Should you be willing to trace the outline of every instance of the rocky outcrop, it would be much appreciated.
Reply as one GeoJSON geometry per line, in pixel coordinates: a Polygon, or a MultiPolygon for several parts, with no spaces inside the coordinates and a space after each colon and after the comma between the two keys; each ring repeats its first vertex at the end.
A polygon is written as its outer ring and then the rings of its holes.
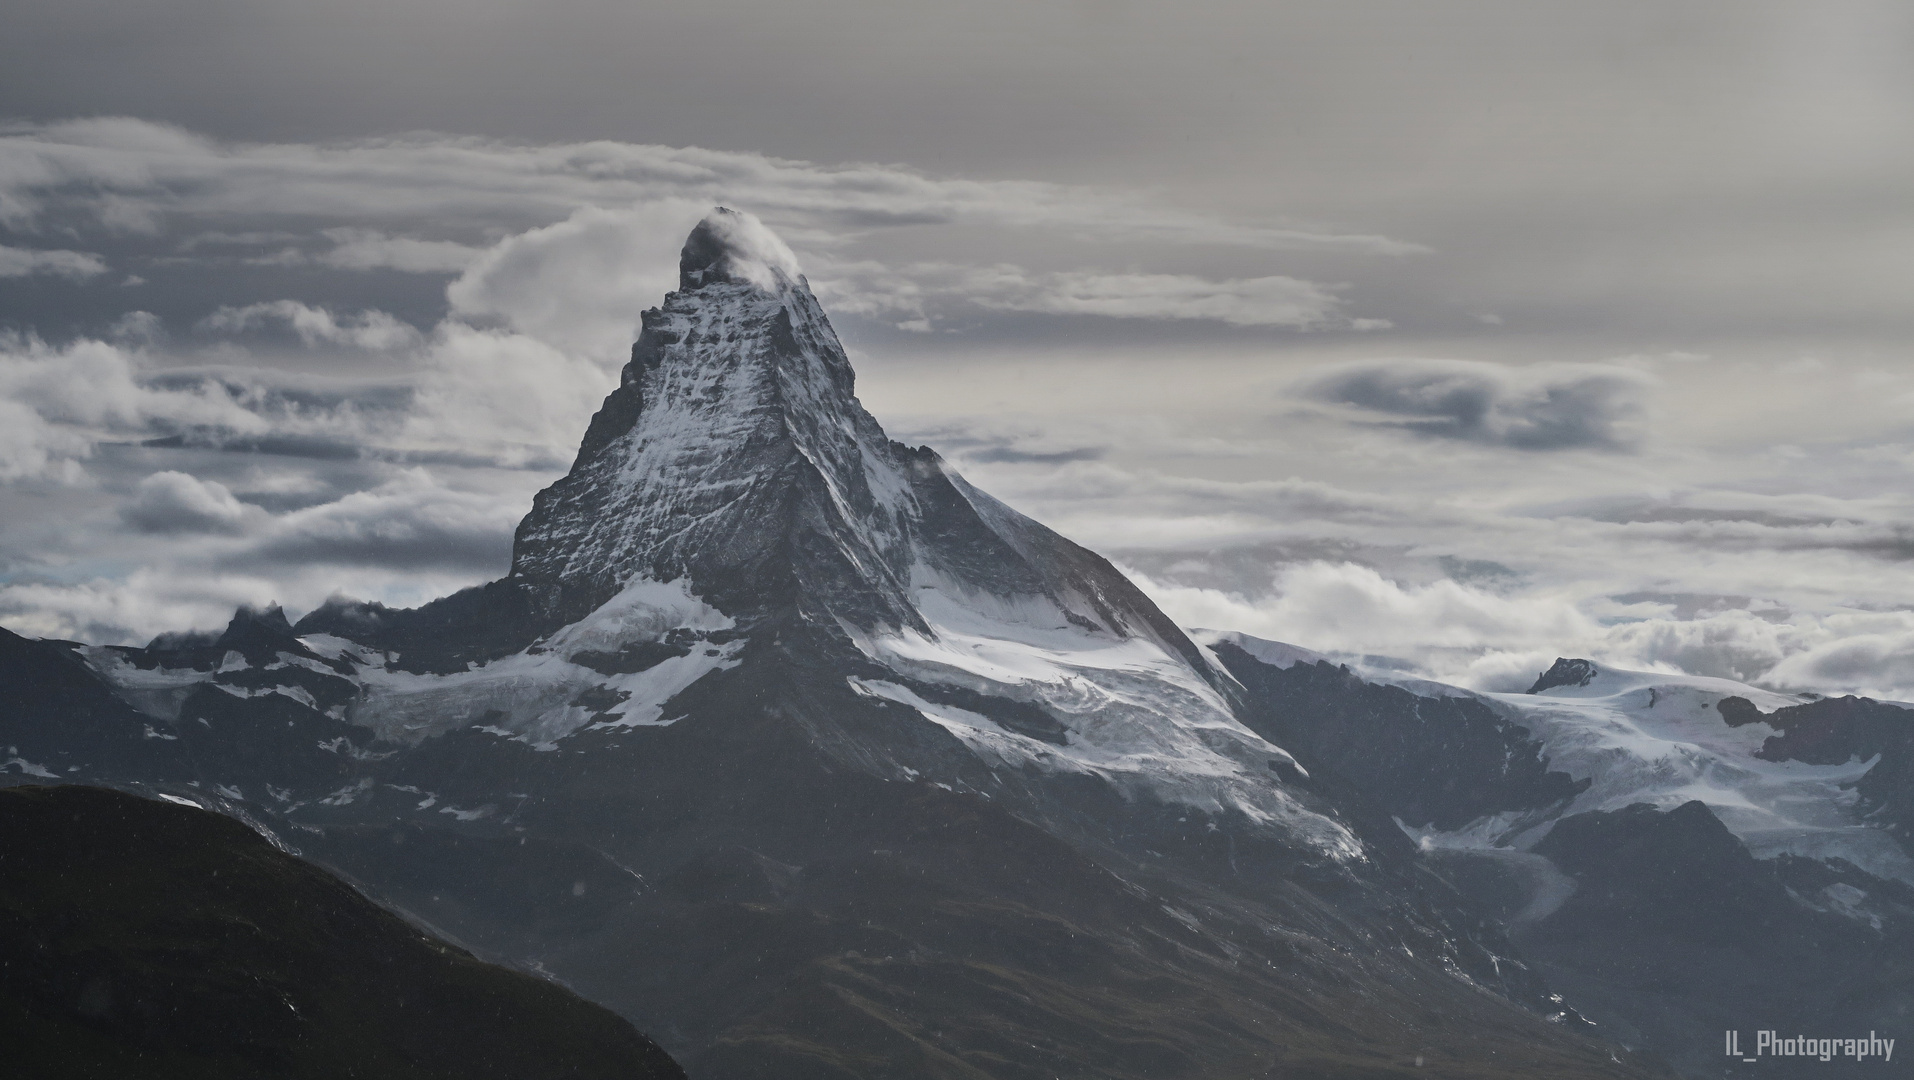
{"type": "Polygon", "coordinates": [[[1557,658],[1551,667],[1540,675],[1526,693],[1533,694],[1560,687],[1587,687],[1599,672],[1593,662],[1583,659],[1557,658]]]}

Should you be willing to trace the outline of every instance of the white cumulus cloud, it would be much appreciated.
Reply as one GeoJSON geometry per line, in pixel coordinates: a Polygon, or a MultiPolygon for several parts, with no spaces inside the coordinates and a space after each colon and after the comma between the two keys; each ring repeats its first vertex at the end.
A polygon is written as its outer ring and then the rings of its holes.
{"type": "Polygon", "coordinates": [[[427,450],[515,467],[558,469],[570,464],[588,420],[617,383],[616,369],[558,349],[534,337],[502,330],[482,330],[448,319],[421,357],[424,370],[398,443],[411,450],[427,450]]]}
{"type": "Polygon", "coordinates": [[[101,439],[209,426],[249,434],[263,433],[270,426],[263,418],[241,405],[224,385],[213,379],[189,380],[169,386],[155,386],[143,376],[144,363],[138,353],[111,343],[82,338],[56,349],[35,338],[0,338],[0,478],[59,476],[72,478],[76,459],[87,457],[101,439]]]}
{"type": "Polygon", "coordinates": [[[558,223],[513,235],[487,251],[447,288],[454,313],[472,319],[494,319],[552,345],[610,364],[622,362],[636,336],[639,311],[660,302],[677,283],[677,254],[691,228],[711,209],[705,204],[673,199],[637,207],[579,209],[558,223]]]}

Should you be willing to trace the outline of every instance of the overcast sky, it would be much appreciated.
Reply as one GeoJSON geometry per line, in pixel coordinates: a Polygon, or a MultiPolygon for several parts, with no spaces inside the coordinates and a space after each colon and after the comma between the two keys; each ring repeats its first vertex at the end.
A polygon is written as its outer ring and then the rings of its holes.
{"type": "Polygon", "coordinates": [[[235,604],[280,601],[296,613],[338,593],[408,605],[503,573],[515,521],[566,464],[648,308],[669,288],[684,232],[714,202],[755,212],[790,242],[853,354],[862,398],[895,437],[934,445],[984,488],[1125,565],[1179,620],[1400,662],[1477,687],[1522,689],[1556,654],[1756,680],[1781,688],[1914,697],[1914,132],[1914,8],[1895,3],[1191,2],[642,4],[571,0],[154,0],[0,2],[0,623],[21,632],[119,643],[223,622],[235,604]]]}

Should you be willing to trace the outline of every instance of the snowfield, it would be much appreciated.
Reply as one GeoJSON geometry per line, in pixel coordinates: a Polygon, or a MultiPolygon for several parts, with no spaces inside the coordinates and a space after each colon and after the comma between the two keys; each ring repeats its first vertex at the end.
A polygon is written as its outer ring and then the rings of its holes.
{"type": "MultiPolygon", "coordinates": [[[[1692,800],[1703,801],[1758,859],[1790,854],[1819,859],[1841,858],[1876,876],[1914,883],[1914,863],[1891,835],[1858,819],[1854,785],[1879,758],[1832,765],[1755,758],[1765,739],[1779,732],[1764,722],[1729,727],[1716,707],[1726,697],[1744,697],[1765,714],[1812,699],[1781,694],[1727,679],[1600,668],[1586,685],[1556,686],[1537,693],[1486,693],[1351,665],[1357,676],[1429,696],[1467,696],[1486,702],[1539,740],[1550,767],[1590,784],[1572,803],[1543,817],[1516,812],[1487,817],[1447,833],[1405,826],[1405,831],[1425,847],[1526,849],[1537,843],[1560,817],[1647,803],[1666,811],[1692,800]]],[[[1283,668],[1330,659],[1308,649],[1234,633],[1193,630],[1192,635],[1209,646],[1229,641],[1262,661],[1283,668]]]]}

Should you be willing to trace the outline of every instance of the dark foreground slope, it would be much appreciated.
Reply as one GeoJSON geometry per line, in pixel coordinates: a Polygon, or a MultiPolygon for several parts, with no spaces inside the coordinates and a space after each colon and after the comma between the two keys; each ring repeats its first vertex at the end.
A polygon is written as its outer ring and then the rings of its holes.
{"type": "Polygon", "coordinates": [[[218,1077],[581,1078],[667,1080],[684,1074],[663,1051],[610,1012],[549,983],[492,966],[421,933],[315,866],[280,852],[242,824],[223,816],[96,787],[15,787],[0,792],[0,1026],[9,1073],[37,1077],[218,1077]]]}

